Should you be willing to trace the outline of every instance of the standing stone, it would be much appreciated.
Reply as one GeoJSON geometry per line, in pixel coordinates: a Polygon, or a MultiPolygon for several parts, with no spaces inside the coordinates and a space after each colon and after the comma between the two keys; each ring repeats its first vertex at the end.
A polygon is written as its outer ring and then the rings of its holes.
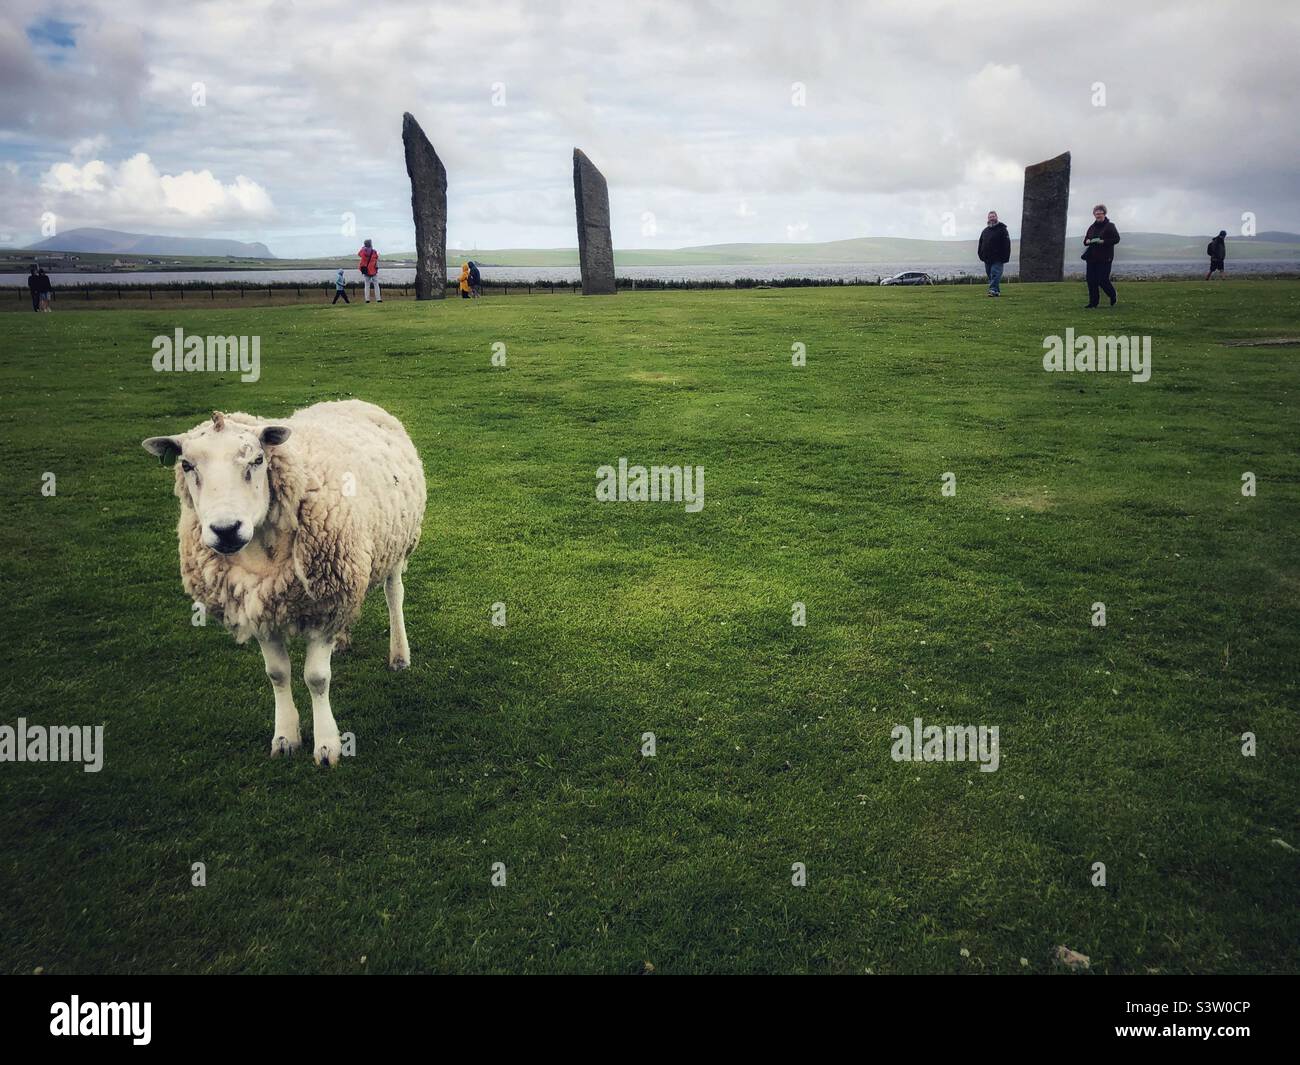
{"type": "Polygon", "coordinates": [[[1019,281],[1024,282],[1049,282],[1062,280],[1070,179],[1070,152],[1065,152],[1059,156],[1027,167],[1025,171],[1019,261],[1019,281]]]}
{"type": "Polygon", "coordinates": [[[446,294],[446,226],[447,215],[446,196],[447,182],[445,169],[419,124],[410,113],[404,113],[402,130],[406,167],[411,183],[417,257],[415,287],[417,300],[442,299],[446,294]]]}
{"type": "Polygon", "coordinates": [[[584,295],[616,293],[607,181],[581,150],[574,148],[574,184],[582,290],[584,295]]]}

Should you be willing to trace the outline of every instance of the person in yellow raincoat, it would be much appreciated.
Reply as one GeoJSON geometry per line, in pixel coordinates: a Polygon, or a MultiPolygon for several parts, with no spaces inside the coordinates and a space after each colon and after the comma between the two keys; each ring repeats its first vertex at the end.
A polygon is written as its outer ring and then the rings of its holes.
{"type": "Polygon", "coordinates": [[[461,298],[467,299],[471,298],[471,288],[469,278],[470,275],[468,262],[463,262],[459,282],[459,289],[461,298]]]}

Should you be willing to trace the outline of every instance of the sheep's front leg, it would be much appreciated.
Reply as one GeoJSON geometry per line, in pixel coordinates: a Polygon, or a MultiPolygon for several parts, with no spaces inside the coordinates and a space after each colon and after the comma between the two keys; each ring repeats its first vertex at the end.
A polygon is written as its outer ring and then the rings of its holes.
{"type": "Polygon", "coordinates": [[[293,700],[291,682],[291,662],[284,640],[278,637],[270,637],[259,641],[265,664],[265,670],[273,688],[275,704],[275,724],[270,756],[291,755],[299,749],[301,741],[299,715],[293,700]]]}
{"type": "Polygon", "coordinates": [[[341,742],[329,699],[333,637],[323,638],[316,633],[308,636],[304,670],[304,678],[311,695],[313,711],[313,756],[318,765],[337,765],[341,756],[341,742]]]}
{"type": "Polygon", "coordinates": [[[390,654],[389,659],[390,669],[395,671],[407,668],[410,664],[410,653],[403,613],[404,589],[400,565],[386,576],[385,583],[385,595],[389,613],[390,625],[390,654]]]}

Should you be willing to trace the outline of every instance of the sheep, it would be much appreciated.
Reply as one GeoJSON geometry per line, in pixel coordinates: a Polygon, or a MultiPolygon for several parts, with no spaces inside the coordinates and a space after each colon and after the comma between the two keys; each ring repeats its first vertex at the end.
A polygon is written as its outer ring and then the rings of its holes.
{"type": "Polygon", "coordinates": [[[181,578],[185,592],[223,622],[240,644],[258,639],[274,695],[275,722],[270,756],[291,755],[301,746],[299,716],[293,700],[287,639],[301,634],[307,641],[303,675],[312,699],[314,759],[318,765],[338,765],[342,745],[330,702],[331,655],[337,644],[345,646],[368,591],[382,581],[389,613],[389,667],[397,671],[410,666],[410,651],[403,614],[403,571],[420,538],[427,497],[422,461],[401,422],[376,405],[356,400],[320,403],[298,411],[283,422],[270,422],[244,413],[217,413],[184,434],[145,438],[142,446],[165,463],[175,461],[174,492],[180,501],[178,533],[181,578]]]}

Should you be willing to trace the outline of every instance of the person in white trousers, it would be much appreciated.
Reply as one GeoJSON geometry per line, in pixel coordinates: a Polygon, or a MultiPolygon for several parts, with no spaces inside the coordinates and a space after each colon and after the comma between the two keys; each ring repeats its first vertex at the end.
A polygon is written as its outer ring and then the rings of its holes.
{"type": "Polygon", "coordinates": [[[373,287],[376,302],[382,302],[382,296],[379,282],[377,277],[379,257],[377,251],[373,248],[371,239],[367,238],[358,253],[359,261],[359,269],[363,279],[363,294],[365,303],[370,303],[371,287],[373,287]]]}

